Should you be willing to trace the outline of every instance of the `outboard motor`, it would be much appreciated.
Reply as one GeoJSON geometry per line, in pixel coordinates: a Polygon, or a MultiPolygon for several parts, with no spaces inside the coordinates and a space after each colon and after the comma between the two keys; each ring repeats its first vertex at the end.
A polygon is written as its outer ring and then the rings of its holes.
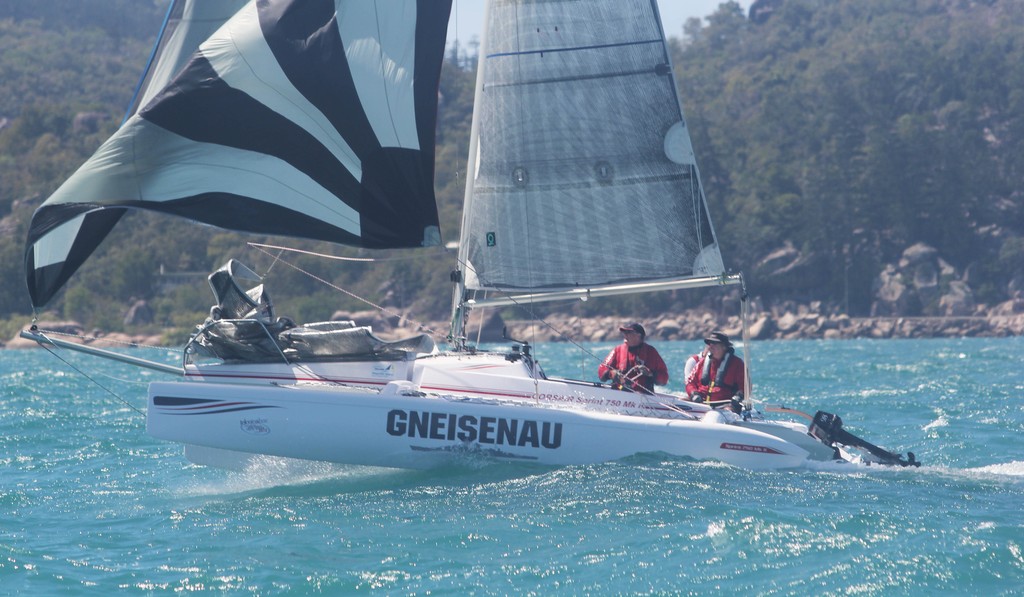
{"type": "Polygon", "coordinates": [[[844,429],[840,416],[822,411],[817,411],[808,430],[809,434],[831,447],[838,445],[849,446],[865,450],[875,457],[880,464],[919,467],[921,463],[917,461],[914,453],[908,451],[906,459],[900,454],[890,452],[856,436],[844,429]]]}

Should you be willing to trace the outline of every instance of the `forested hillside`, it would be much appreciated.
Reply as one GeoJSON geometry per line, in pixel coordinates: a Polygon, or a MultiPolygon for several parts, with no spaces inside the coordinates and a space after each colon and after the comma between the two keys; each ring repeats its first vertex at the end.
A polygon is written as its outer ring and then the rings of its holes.
{"type": "Polygon", "coordinates": [[[1024,3],[1010,0],[760,0],[760,22],[753,22],[736,10],[721,9],[704,29],[691,22],[686,31],[692,42],[675,55],[682,95],[723,249],[748,276],[754,293],[777,299],[823,300],[857,316],[894,309],[908,314],[944,314],[934,302],[952,286],[976,304],[998,304],[1024,288],[1024,3]],[[899,282],[922,292],[899,294],[899,282]]]}
{"type": "MultiPolygon", "coordinates": [[[[706,21],[691,20],[672,47],[681,96],[726,264],[746,274],[750,293],[767,305],[821,300],[825,308],[854,314],[975,314],[1020,296],[1024,275],[1024,2],[1013,0],[757,0],[751,18],[734,3],[725,3],[706,21]]],[[[95,0],[0,0],[0,318],[23,323],[31,311],[22,272],[25,233],[32,211],[117,128],[151,49],[167,2],[95,0]]],[[[122,329],[129,306],[144,299],[153,316],[128,323],[187,328],[202,319],[211,300],[204,275],[234,255],[264,273],[278,304],[297,320],[325,319],[338,309],[364,309],[368,306],[288,265],[294,265],[377,305],[399,308],[421,322],[446,319],[454,255],[435,250],[370,266],[286,254],[282,263],[244,243],[259,240],[354,256],[355,250],[283,239],[254,239],[159,215],[139,213],[127,217],[50,306],[58,315],[104,329],[122,329]]],[[[436,183],[444,241],[457,241],[476,62],[455,50],[444,66],[440,92],[436,183]]],[[[642,316],[693,304],[669,294],[589,302],[583,312],[628,312],[642,316]]]]}

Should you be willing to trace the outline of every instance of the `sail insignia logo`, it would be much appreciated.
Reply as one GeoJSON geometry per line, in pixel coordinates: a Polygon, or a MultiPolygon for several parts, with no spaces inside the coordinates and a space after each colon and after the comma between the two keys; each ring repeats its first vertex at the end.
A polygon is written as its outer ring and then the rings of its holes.
{"type": "Polygon", "coordinates": [[[254,435],[265,435],[270,434],[271,430],[268,419],[263,418],[255,418],[251,419],[240,419],[240,427],[243,432],[254,435]]]}
{"type": "Polygon", "coordinates": [[[387,364],[375,364],[371,374],[373,378],[384,379],[394,379],[394,365],[390,363],[387,364]]]}

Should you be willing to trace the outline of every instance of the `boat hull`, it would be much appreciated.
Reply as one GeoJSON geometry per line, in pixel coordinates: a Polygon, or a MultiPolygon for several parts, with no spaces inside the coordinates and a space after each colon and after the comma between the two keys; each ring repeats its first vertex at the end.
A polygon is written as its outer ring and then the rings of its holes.
{"type": "Polygon", "coordinates": [[[158,382],[150,385],[147,419],[147,432],[158,438],[218,450],[360,465],[421,469],[443,466],[478,458],[556,466],[610,461],[641,453],[663,453],[696,460],[715,460],[750,469],[795,468],[810,456],[806,449],[773,435],[734,424],[713,416],[699,420],[659,418],[573,409],[497,399],[456,396],[424,395],[407,382],[394,382],[380,392],[326,385],[275,387],[220,383],[158,382]]]}

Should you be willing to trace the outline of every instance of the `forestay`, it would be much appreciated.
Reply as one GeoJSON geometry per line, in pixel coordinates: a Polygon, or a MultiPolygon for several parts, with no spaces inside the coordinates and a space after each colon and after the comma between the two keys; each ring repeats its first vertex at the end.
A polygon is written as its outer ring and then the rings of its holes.
{"type": "Polygon", "coordinates": [[[477,90],[460,259],[465,268],[465,285],[471,290],[529,291],[579,289],[643,281],[719,276],[724,270],[679,101],[655,0],[522,1],[498,0],[490,3],[477,90]]]}
{"type": "Polygon", "coordinates": [[[178,0],[173,2],[154,56],[123,126],[35,212],[29,232],[25,261],[32,304],[43,306],[95,249],[128,208],[156,210],[233,230],[308,238],[374,248],[410,247],[440,244],[433,178],[437,92],[451,0],[254,0],[249,3],[178,0]]]}

